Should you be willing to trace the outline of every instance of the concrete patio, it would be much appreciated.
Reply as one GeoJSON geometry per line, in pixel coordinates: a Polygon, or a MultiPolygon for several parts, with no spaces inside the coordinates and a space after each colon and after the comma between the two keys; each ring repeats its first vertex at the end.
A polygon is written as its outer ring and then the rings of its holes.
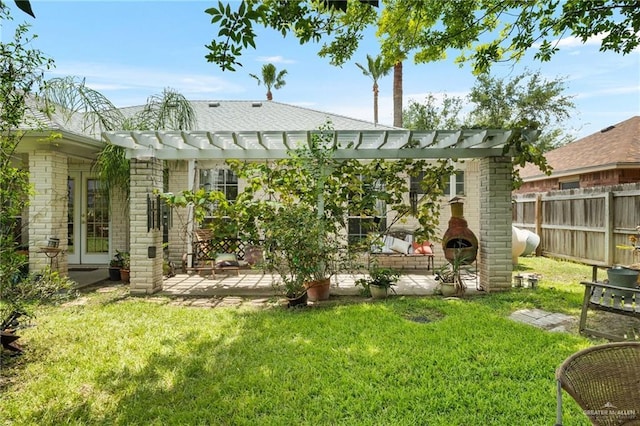
{"type": "MultiPolygon", "coordinates": [[[[228,296],[251,297],[267,297],[279,295],[273,285],[274,279],[272,275],[251,271],[242,271],[237,276],[234,272],[228,273],[216,273],[215,277],[185,274],[181,273],[171,278],[163,278],[163,291],[157,294],[178,297],[213,297],[228,296]]],[[[403,273],[395,288],[396,295],[419,296],[425,296],[432,295],[437,285],[434,275],[421,272],[403,273]]],[[[97,268],[92,270],[70,270],[69,275],[71,279],[77,282],[79,287],[85,287],[91,285],[98,285],[103,282],[109,283],[107,270],[103,268],[97,268]]],[[[360,294],[361,287],[355,287],[355,281],[362,275],[342,274],[331,278],[332,285],[331,294],[335,296],[351,296],[360,294]]],[[[467,276],[465,280],[467,287],[467,294],[478,293],[477,280],[472,276],[467,276]]]]}

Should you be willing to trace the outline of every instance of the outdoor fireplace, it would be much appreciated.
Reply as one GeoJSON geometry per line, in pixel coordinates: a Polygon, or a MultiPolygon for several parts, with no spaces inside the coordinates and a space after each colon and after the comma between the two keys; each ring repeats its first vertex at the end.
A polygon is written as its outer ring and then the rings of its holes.
{"type": "Polygon", "coordinates": [[[468,228],[468,224],[463,215],[463,202],[461,198],[457,197],[450,200],[451,212],[451,217],[448,223],[449,227],[445,232],[442,240],[442,244],[445,257],[452,264],[456,258],[460,259],[462,264],[470,264],[474,262],[476,258],[478,249],[478,240],[474,233],[468,228]]]}

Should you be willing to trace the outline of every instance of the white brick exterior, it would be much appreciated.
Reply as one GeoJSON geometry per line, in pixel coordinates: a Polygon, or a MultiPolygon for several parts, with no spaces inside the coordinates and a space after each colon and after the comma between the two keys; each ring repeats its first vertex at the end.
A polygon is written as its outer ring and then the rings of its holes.
{"type": "Polygon", "coordinates": [[[507,290],[511,288],[512,263],[511,250],[512,232],[511,228],[512,220],[511,208],[512,170],[511,159],[506,157],[485,158],[480,161],[480,189],[481,193],[480,202],[480,240],[479,260],[480,286],[487,291],[494,291],[507,290]]]}
{"type": "Polygon", "coordinates": [[[131,262],[130,279],[130,294],[152,294],[162,289],[162,233],[160,229],[148,229],[147,196],[153,196],[154,190],[162,191],[163,174],[162,161],[154,158],[147,160],[140,160],[132,159],[130,173],[131,180],[130,201],[135,208],[131,208],[130,221],[131,240],[130,245],[130,258],[131,262]],[[156,253],[155,257],[149,258],[149,248],[155,249],[156,253]]]}
{"type": "Polygon", "coordinates": [[[130,251],[129,242],[130,233],[129,230],[129,211],[130,213],[129,203],[126,195],[120,190],[111,191],[110,198],[110,247],[110,255],[115,255],[116,251],[130,251]]]}
{"type": "Polygon", "coordinates": [[[66,253],[68,237],[67,224],[68,198],[67,193],[68,165],[67,156],[56,152],[35,150],[29,154],[29,173],[34,192],[30,200],[28,225],[29,243],[29,270],[33,272],[40,270],[51,262],[45,253],[40,252],[40,247],[45,247],[49,237],[56,237],[60,239],[59,248],[63,250],[56,258],[58,271],[65,276],[68,272],[68,263],[66,253]]]}
{"type": "MultiPolygon", "coordinates": [[[[182,260],[182,254],[191,251],[187,249],[189,243],[188,238],[190,228],[188,210],[187,208],[173,208],[171,213],[172,223],[168,235],[168,244],[169,260],[173,261],[176,265],[180,265],[182,260]]],[[[187,189],[191,189],[193,185],[193,181],[189,186],[189,163],[185,161],[167,161],[168,174],[168,192],[177,194],[187,189]]]]}

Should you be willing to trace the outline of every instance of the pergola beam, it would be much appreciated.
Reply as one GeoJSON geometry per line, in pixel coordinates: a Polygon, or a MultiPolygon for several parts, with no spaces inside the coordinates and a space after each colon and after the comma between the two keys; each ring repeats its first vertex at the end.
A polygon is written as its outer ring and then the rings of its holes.
{"type": "MultiPolygon", "coordinates": [[[[314,136],[328,133],[320,131],[243,131],[239,132],[223,131],[118,131],[103,133],[104,138],[110,143],[125,148],[127,158],[141,158],[154,157],[165,160],[178,159],[210,160],[223,159],[258,160],[274,160],[288,158],[290,150],[298,144],[310,145],[314,136]]],[[[403,130],[331,131],[332,140],[336,147],[335,158],[342,159],[395,159],[418,158],[424,159],[497,157],[512,154],[503,152],[504,146],[515,137],[522,135],[530,141],[536,140],[538,134],[536,130],[463,129],[461,130],[413,131],[403,130]]]]}

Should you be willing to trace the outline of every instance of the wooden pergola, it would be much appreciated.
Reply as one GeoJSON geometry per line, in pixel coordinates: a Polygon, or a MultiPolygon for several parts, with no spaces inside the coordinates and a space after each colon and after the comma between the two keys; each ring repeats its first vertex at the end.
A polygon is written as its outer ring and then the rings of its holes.
{"type": "MultiPolygon", "coordinates": [[[[511,225],[512,153],[505,148],[510,141],[522,137],[532,143],[538,138],[539,130],[462,129],[456,130],[414,131],[404,130],[379,130],[239,131],[112,131],[103,133],[104,139],[110,143],[125,148],[127,158],[131,158],[131,185],[130,202],[132,206],[143,206],[151,192],[162,189],[162,160],[181,160],[192,164],[199,160],[220,160],[233,159],[251,161],[287,159],[289,151],[303,144],[310,144],[314,135],[331,136],[336,150],[333,158],[366,160],[375,159],[480,159],[481,195],[480,199],[479,262],[480,286],[488,291],[510,288],[512,267],[511,246],[511,225]]],[[[146,294],[162,290],[162,258],[154,253],[161,253],[162,237],[159,229],[148,229],[146,216],[132,210],[130,217],[131,265],[131,291],[146,294]]],[[[196,168],[189,166],[192,173],[196,168]]]]}

